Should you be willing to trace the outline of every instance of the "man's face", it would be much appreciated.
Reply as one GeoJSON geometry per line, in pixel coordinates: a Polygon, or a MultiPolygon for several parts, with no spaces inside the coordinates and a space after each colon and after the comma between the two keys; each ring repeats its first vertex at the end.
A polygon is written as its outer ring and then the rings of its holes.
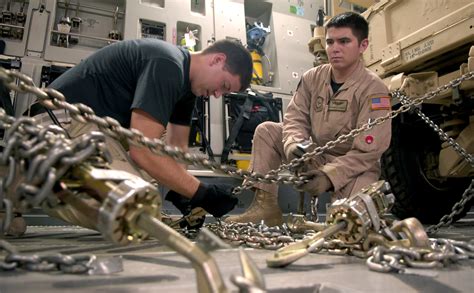
{"type": "Polygon", "coordinates": [[[191,87],[192,92],[197,96],[213,96],[217,98],[230,92],[237,92],[241,89],[240,78],[238,75],[233,75],[225,69],[225,61],[226,55],[218,53],[210,56],[197,77],[193,79],[191,87]]]}
{"type": "Polygon", "coordinates": [[[359,60],[360,56],[365,50],[368,44],[368,40],[366,39],[362,40],[360,44],[359,43],[356,36],[354,36],[350,28],[338,28],[332,27],[327,29],[326,36],[326,51],[328,55],[329,61],[333,67],[338,70],[343,70],[348,69],[359,60]]]}

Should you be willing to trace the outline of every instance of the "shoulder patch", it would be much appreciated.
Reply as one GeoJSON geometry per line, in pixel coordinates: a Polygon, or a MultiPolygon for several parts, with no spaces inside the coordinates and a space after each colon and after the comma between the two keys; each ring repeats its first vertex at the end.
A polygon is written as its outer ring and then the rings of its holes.
{"type": "Polygon", "coordinates": [[[390,110],[391,108],[390,96],[379,96],[377,97],[372,97],[370,100],[370,106],[371,110],[390,110]]]}

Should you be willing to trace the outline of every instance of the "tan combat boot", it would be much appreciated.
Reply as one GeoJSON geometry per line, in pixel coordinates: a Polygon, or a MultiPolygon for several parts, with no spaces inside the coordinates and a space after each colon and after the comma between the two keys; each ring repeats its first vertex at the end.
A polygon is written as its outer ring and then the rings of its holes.
{"type": "Polygon", "coordinates": [[[283,223],[282,212],[279,207],[277,199],[277,195],[269,193],[265,191],[257,189],[253,201],[248,209],[242,214],[238,215],[230,216],[225,219],[225,222],[229,223],[231,222],[244,223],[251,222],[257,224],[263,220],[267,226],[278,226],[283,223]]]}

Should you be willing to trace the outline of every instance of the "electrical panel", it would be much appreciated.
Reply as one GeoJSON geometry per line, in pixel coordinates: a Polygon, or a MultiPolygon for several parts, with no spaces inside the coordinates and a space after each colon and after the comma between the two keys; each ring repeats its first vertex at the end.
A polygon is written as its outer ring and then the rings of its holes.
{"type": "Polygon", "coordinates": [[[140,31],[141,33],[140,37],[143,38],[151,38],[155,39],[166,40],[166,24],[157,22],[140,19],[140,31]]]}

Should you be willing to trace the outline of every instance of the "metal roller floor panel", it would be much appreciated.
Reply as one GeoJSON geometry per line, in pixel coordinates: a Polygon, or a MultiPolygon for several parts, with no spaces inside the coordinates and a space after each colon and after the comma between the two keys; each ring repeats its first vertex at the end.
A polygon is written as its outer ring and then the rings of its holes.
{"type": "MultiPolygon", "coordinates": [[[[27,232],[22,238],[6,238],[22,253],[39,253],[44,254],[61,253],[70,255],[83,254],[94,254],[100,259],[113,256],[121,256],[123,263],[123,272],[106,275],[74,275],[58,272],[40,273],[21,270],[0,272],[0,292],[140,292],[197,292],[195,272],[187,259],[154,240],[148,240],[136,245],[120,246],[104,241],[98,232],[74,226],[29,226],[27,232]]],[[[352,256],[339,256],[323,253],[311,254],[282,269],[267,268],[265,261],[273,252],[249,248],[245,250],[257,265],[264,277],[268,292],[454,292],[474,292],[474,260],[470,259],[438,269],[415,269],[406,274],[380,273],[369,270],[363,259],[352,256]]],[[[211,253],[217,263],[223,278],[230,292],[238,292],[237,288],[230,280],[231,275],[242,275],[238,255],[238,249],[216,250],[211,253]]],[[[474,219],[469,217],[443,229],[435,237],[469,241],[474,239],[474,219]]],[[[4,250],[0,254],[0,260],[4,257],[4,250]]]]}

